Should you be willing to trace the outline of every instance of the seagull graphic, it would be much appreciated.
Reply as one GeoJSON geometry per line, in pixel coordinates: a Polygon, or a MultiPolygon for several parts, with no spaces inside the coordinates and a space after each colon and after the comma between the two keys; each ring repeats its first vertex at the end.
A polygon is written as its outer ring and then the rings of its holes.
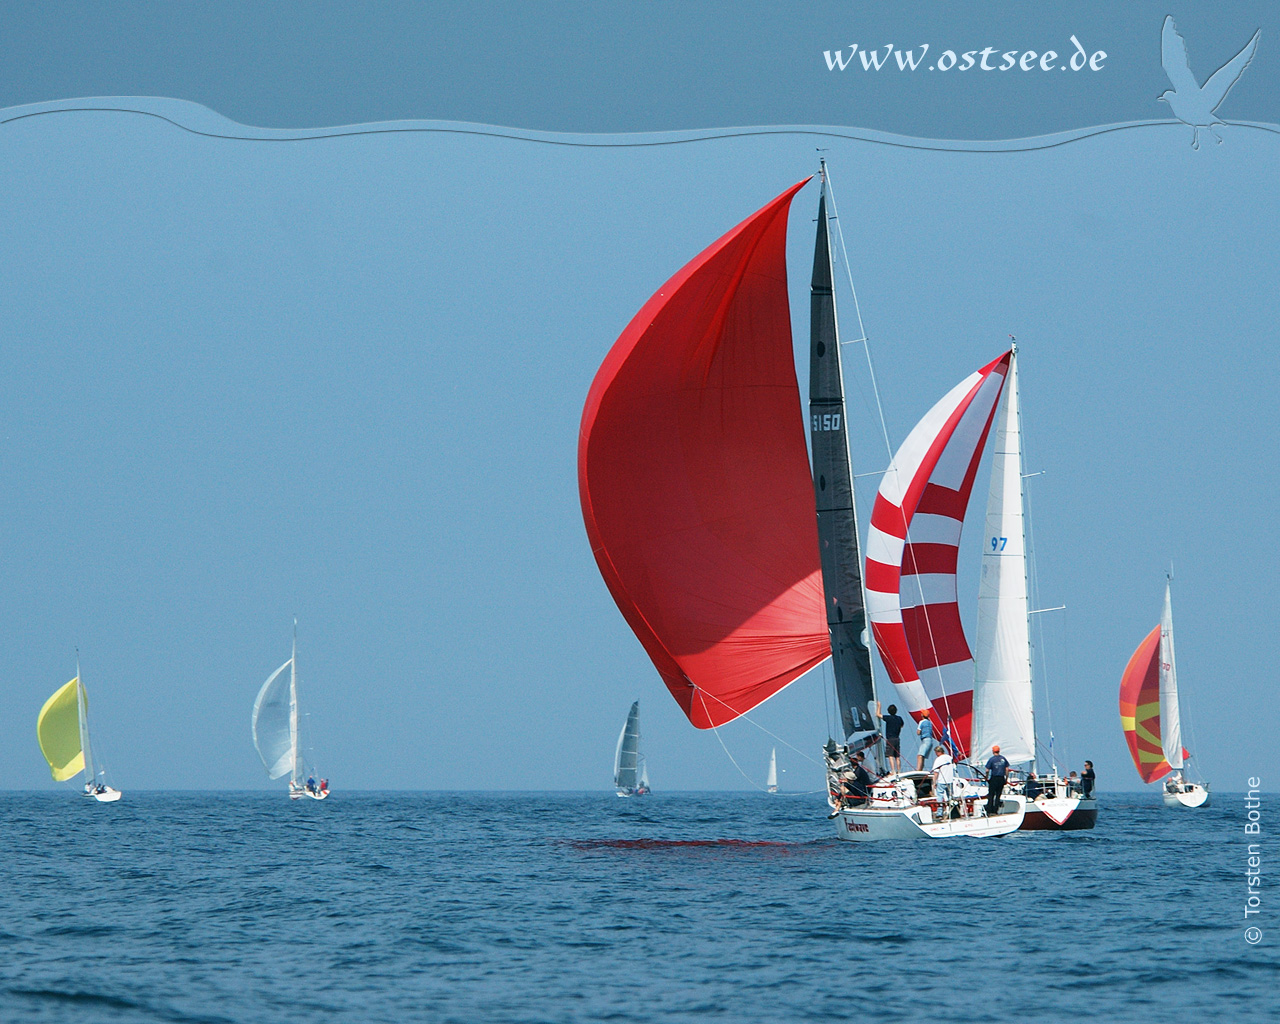
{"type": "Polygon", "coordinates": [[[1260,28],[1240,52],[1211,76],[1202,88],[1190,70],[1185,43],[1170,14],[1164,21],[1161,40],[1162,64],[1168,78],[1174,89],[1166,91],[1157,99],[1168,103],[1173,114],[1184,123],[1193,127],[1193,149],[1199,149],[1199,132],[1202,128],[1211,132],[1220,144],[1222,140],[1212,127],[1225,123],[1215,116],[1215,112],[1253,57],[1260,34],[1260,28]]]}

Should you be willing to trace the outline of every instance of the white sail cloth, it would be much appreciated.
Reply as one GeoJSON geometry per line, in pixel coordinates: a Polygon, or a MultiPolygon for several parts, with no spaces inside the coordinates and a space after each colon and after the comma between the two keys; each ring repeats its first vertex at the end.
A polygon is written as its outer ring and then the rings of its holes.
{"type": "Polygon", "coordinates": [[[1159,693],[1161,740],[1165,759],[1174,770],[1181,770],[1184,766],[1176,675],[1170,587],[1167,582],[1161,622],[1159,665],[1159,693]]]}
{"type": "Polygon", "coordinates": [[[1035,760],[1032,678],[1018,388],[1016,355],[1011,358],[1002,405],[997,415],[978,601],[977,649],[974,664],[974,710],[971,755],[980,763],[990,756],[992,746],[999,743],[1003,757],[1016,764],[1035,760]]]}
{"type": "Polygon", "coordinates": [[[294,771],[297,753],[297,718],[296,689],[292,684],[292,675],[283,678],[282,673],[294,663],[292,657],[270,675],[261,688],[254,703],[252,715],[252,734],[256,748],[271,779],[277,779],[294,771]]]}
{"type": "Polygon", "coordinates": [[[633,703],[619,737],[615,757],[615,786],[620,789],[636,789],[638,782],[639,746],[640,738],[638,719],[638,701],[633,703]]]}

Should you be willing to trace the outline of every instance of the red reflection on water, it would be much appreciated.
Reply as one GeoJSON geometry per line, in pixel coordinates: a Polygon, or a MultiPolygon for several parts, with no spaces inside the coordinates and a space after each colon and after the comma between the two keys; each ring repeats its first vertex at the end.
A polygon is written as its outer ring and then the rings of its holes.
{"type": "Polygon", "coordinates": [[[604,849],[642,850],[696,848],[791,848],[796,844],[776,841],[751,841],[734,839],[697,840],[625,839],[602,839],[600,840],[572,840],[568,841],[573,848],[581,850],[604,849]]]}

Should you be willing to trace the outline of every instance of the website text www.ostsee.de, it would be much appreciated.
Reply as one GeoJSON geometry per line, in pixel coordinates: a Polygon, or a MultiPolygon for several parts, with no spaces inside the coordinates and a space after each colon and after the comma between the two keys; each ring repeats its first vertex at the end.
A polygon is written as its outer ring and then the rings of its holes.
{"type": "Polygon", "coordinates": [[[991,46],[969,50],[944,49],[939,52],[927,42],[910,49],[901,49],[890,43],[870,48],[854,43],[836,50],[823,50],[823,57],[829,71],[860,70],[870,72],[885,70],[914,71],[920,70],[961,72],[975,70],[982,72],[1035,71],[1103,71],[1108,54],[1103,50],[1088,51],[1073,33],[1062,53],[1052,49],[1042,51],[1020,48],[1005,50],[991,46]],[[937,56],[931,60],[927,57],[932,50],[937,56]]]}

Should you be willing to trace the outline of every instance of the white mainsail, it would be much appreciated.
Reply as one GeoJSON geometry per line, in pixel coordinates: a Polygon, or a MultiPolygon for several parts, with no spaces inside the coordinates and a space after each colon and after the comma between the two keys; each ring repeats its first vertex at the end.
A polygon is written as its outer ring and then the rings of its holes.
{"type": "Polygon", "coordinates": [[[1184,767],[1181,735],[1174,646],[1170,586],[1167,581],[1161,624],[1159,660],[1159,694],[1161,739],[1165,759],[1174,770],[1180,770],[1184,767]]]}
{"type": "Polygon", "coordinates": [[[1002,404],[995,427],[991,483],[986,522],[978,606],[977,650],[975,664],[973,727],[971,749],[979,764],[990,756],[992,745],[998,743],[1005,758],[1016,764],[1035,760],[1035,748],[1021,447],[1016,348],[1012,355],[1002,404]]]}
{"type": "Polygon", "coordinates": [[[638,721],[638,700],[632,704],[625,723],[619,737],[615,757],[615,786],[620,790],[632,790],[637,789],[640,735],[638,721]]]}
{"type": "Polygon", "coordinates": [[[771,750],[770,763],[766,783],[766,788],[768,792],[777,792],[777,777],[776,746],[771,750]]]}
{"type": "Polygon", "coordinates": [[[271,778],[276,779],[288,774],[294,777],[298,770],[297,745],[298,738],[297,719],[296,675],[293,669],[296,658],[292,657],[271,674],[261,688],[254,703],[252,717],[252,732],[255,746],[271,778]],[[287,680],[281,676],[286,668],[292,669],[287,680]]]}

